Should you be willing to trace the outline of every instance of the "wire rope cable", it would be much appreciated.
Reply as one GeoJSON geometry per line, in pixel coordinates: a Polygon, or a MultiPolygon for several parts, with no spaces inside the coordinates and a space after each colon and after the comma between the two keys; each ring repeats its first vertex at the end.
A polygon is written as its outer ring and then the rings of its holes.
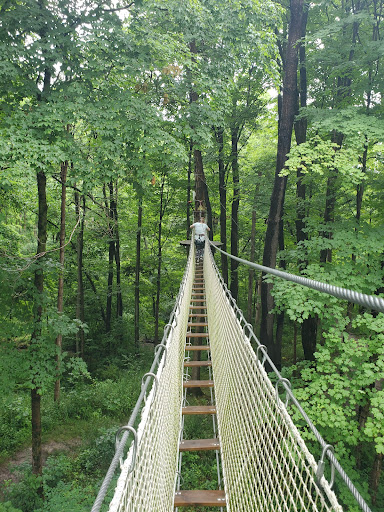
{"type": "MultiPolygon", "coordinates": [[[[362,511],[372,512],[367,504],[333,453],[333,448],[327,444],[293,393],[290,382],[282,376],[267,353],[266,347],[261,344],[231,294],[218,269],[208,245],[211,241],[207,240],[206,251],[210,257],[204,259],[207,290],[214,290],[207,297],[208,310],[210,325],[213,367],[216,378],[216,399],[220,401],[220,380],[223,379],[224,389],[223,393],[226,403],[231,397],[231,379],[240,379],[236,376],[239,366],[245,375],[241,380],[246,380],[247,384],[235,380],[234,392],[237,400],[233,402],[234,412],[231,419],[240,431],[249,420],[240,414],[252,406],[237,408],[238,399],[237,390],[243,389],[241,396],[249,398],[251,394],[263,395],[255,388],[243,390],[252,381],[255,387],[263,382],[264,392],[273,394],[273,400],[277,405],[274,414],[275,418],[282,414],[290,429],[309,460],[314,472],[313,480],[324,489],[331,500],[335,499],[331,489],[333,481],[329,484],[324,477],[324,460],[326,456],[330,462],[332,474],[336,471],[355,499],[362,511]],[[308,451],[305,444],[289,416],[286,406],[289,402],[295,406],[320,445],[322,450],[322,456],[319,462],[314,464],[312,455],[308,451]],[[268,363],[277,380],[274,387],[264,369],[265,363],[268,363]],[[285,391],[285,404],[280,400],[278,392],[279,387],[285,391]],[[221,289],[226,301],[222,300],[218,289],[221,289]],[[251,339],[257,347],[255,353],[251,345],[251,339]],[[229,311],[232,310],[233,321],[228,320],[231,316],[229,311]],[[226,363],[225,351],[229,352],[226,363]],[[215,348],[215,344],[219,344],[219,348],[215,348]],[[260,361],[260,351],[263,355],[260,361]],[[242,419],[239,423],[237,416],[242,419]],[[237,341],[237,348],[233,349],[237,341]],[[243,358],[239,357],[243,351],[243,358]],[[238,329],[234,326],[238,323],[238,329]]],[[[265,426],[272,405],[270,401],[261,403],[258,401],[254,406],[256,417],[252,424],[262,421],[265,426]],[[264,410],[261,421],[258,417],[260,408],[264,410]]],[[[235,470],[226,464],[224,446],[222,459],[225,486],[229,484],[230,474],[235,470]]],[[[221,441],[225,446],[225,431],[220,413],[220,402],[217,407],[221,441]]],[[[285,427],[278,436],[274,435],[275,443],[280,434],[283,438],[287,430],[285,427]]],[[[250,430],[254,439],[257,433],[251,424],[250,430]]],[[[261,443],[264,450],[267,442],[265,438],[261,443]]],[[[268,268],[257,265],[259,271],[268,268]]],[[[332,510],[341,510],[334,504],[332,510]]],[[[226,409],[231,410],[227,402],[226,409]]],[[[233,423],[228,429],[234,429],[233,423]]],[[[273,429],[278,428],[275,423],[273,429]]],[[[263,432],[267,430],[264,425],[263,432]]],[[[272,454],[268,449],[268,455],[272,454]]],[[[232,463],[234,458],[232,453],[232,463]]]]}
{"type": "Polygon", "coordinates": [[[255,269],[295,283],[336,297],[340,299],[346,300],[377,311],[380,312],[384,312],[384,299],[378,296],[370,295],[318,281],[288,273],[280,270],[260,265],[232,255],[213,245],[213,243],[209,240],[210,245],[223,254],[239,262],[255,269]]]}

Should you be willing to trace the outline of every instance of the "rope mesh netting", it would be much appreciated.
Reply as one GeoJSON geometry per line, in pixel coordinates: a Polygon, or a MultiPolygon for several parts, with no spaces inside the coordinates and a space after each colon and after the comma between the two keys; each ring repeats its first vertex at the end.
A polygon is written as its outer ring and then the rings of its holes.
{"type": "MultiPolygon", "coordinates": [[[[267,356],[262,345],[255,352],[250,342],[251,332],[220,276],[207,241],[204,260],[204,274],[209,330],[209,335],[218,425],[227,509],[232,512],[332,512],[341,512],[342,508],[318,464],[310,452],[278,395],[278,384],[274,387],[263,366],[267,356]]],[[[155,352],[155,359],[150,372],[144,376],[142,391],[127,426],[123,427],[121,440],[117,445],[116,453],[91,512],[99,512],[114,472],[129,437],[133,434],[134,438],[121,469],[114,496],[109,507],[109,512],[170,512],[174,510],[174,499],[177,480],[179,443],[182,425],[183,370],[189,309],[194,278],[194,266],[195,251],[192,243],[186,269],[170,322],[166,328],[162,343],[155,352]],[[143,407],[143,397],[152,380],[152,387],[143,407]],[[136,433],[135,428],[140,413],[141,417],[136,433]]],[[[369,509],[332,454],[328,456],[364,511],[369,509]]],[[[281,386],[297,407],[301,407],[279,374],[281,386]]],[[[307,424],[320,437],[308,417],[307,424]]],[[[324,456],[328,446],[321,438],[324,456]]]]}
{"type": "Polygon", "coordinates": [[[324,476],[320,481],[323,493],[316,483],[317,462],[310,453],[281,400],[276,397],[276,391],[250,343],[232,307],[230,299],[221,283],[210,250],[204,260],[204,270],[213,371],[224,480],[227,502],[227,510],[234,512],[247,511],[341,511],[342,509],[324,476]]]}
{"type": "Polygon", "coordinates": [[[183,369],[184,351],[190,299],[194,274],[194,251],[191,250],[186,271],[181,288],[173,322],[166,344],[166,349],[157,371],[157,386],[155,382],[142,411],[140,424],[137,433],[137,446],[132,445],[123,466],[117,485],[114,497],[110,505],[109,512],[170,512],[173,508],[178,456],[178,444],[180,432],[180,423],[183,387],[183,369]],[[129,470],[133,463],[133,471],[129,470]]]}

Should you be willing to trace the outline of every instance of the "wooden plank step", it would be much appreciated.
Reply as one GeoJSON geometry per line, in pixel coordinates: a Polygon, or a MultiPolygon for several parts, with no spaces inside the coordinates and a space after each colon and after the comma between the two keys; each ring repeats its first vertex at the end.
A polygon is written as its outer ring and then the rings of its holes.
{"type": "Polygon", "coordinates": [[[208,351],[210,350],[210,346],[208,345],[186,345],[185,350],[188,351],[202,351],[206,350],[208,351]]]}
{"type": "Polygon", "coordinates": [[[185,361],[184,363],[184,367],[211,367],[212,365],[211,361],[185,361]]]}
{"type": "Polygon", "coordinates": [[[188,380],[183,383],[183,387],[186,388],[197,388],[214,387],[214,381],[212,380],[188,380]]]}
{"type": "Polygon", "coordinates": [[[211,439],[206,439],[184,440],[180,442],[179,449],[180,452],[191,451],[197,451],[220,450],[220,442],[216,437],[211,439]]]}
{"type": "Polygon", "coordinates": [[[205,332],[206,333],[196,332],[187,332],[186,335],[187,338],[207,338],[209,337],[209,333],[205,332]]]}
{"type": "Polygon", "coordinates": [[[216,407],[214,406],[187,406],[182,408],[182,414],[185,415],[199,415],[212,414],[216,414],[216,407]]]}
{"type": "Polygon", "coordinates": [[[188,326],[194,326],[199,327],[208,326],[208,323],[206,322],[188,322],[188,326]]]}
{"type": "Polygon", "coordinates": [[[189,318],[206,318],[209,316],[206,314],[194,313],[196,314],[189,314],[189,318]]]}
{"type": "Polygon", "coordinates": [[[224,491],[216,490],[199,490],[185,491],[181,490],[175,492],[174,506],[177,507],[189,506],[193,505],[197,506],[222,507],[226,506],[226,500],[224,491]]]}
{"type": "Polygon", "coordinates": [[[190,305],[190,309],[198,309],[203,310],[207,309],[206,306],[200,306],[190,305]]]}
{"type": "Polygon", "coordinates": [[[192,290],[192,296],[205,296],[205,292],[193,292],[192,290]]]}

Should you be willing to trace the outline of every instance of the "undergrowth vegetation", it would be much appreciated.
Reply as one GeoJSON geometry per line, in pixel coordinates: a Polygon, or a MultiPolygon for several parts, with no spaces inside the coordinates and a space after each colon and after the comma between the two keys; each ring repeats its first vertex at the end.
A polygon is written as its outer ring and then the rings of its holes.
{"type": "MultiPolygon", "coordinates": [[[[74,512],[89,511],[97,494],[98,488],[113,456],[115,445],[115,433],[121,424],[127,422],[131,411],[136,402],[140,389],[141,377],[150,366],[152,358],[152,350],[142,350],[140,354],[124,361],[124,368],[110,362],[98,370],[97,375],[108,374],[108,378],[102,381],[88,374],[76,382],[76,388],[70,379],[63,383],[63,390],[60,402],[55,404],[52,396],[43,396],[44,440],[43,449],[53,441],[59,446],[55,452],[48,456],[45,463],[42,478],[32,475],[29,460],[13,468],[14,478],[4,482],[0,488],[1,497],[0,512],[60,512],[67,510],[74,512]],[[44,501],[38,493],[43,479],[44,501]],[[70,443],[74,438],[79,442],[70,443]],[[71,449],[66,448],[66,440],[71,449]]],[[[23,393],[11,394],[1,397],[0,418],[0,455],[4,465],[16,451],[30,444],[30,412],[29,395],[27,390],[23,393]]]]}

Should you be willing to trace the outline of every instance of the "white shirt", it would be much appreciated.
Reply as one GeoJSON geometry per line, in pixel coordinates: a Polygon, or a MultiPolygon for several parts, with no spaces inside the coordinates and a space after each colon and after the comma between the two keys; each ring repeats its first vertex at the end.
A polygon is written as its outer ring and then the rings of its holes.
{"type": "Polygon", "coordinates": [[[201,235],[205,236],[207,232],[208,228],[209,229],[207,224],[198,222],[197,222],[192,225],[192,226],[195,230],[195,239],[199,239],[203,237],[201,235]]]}

